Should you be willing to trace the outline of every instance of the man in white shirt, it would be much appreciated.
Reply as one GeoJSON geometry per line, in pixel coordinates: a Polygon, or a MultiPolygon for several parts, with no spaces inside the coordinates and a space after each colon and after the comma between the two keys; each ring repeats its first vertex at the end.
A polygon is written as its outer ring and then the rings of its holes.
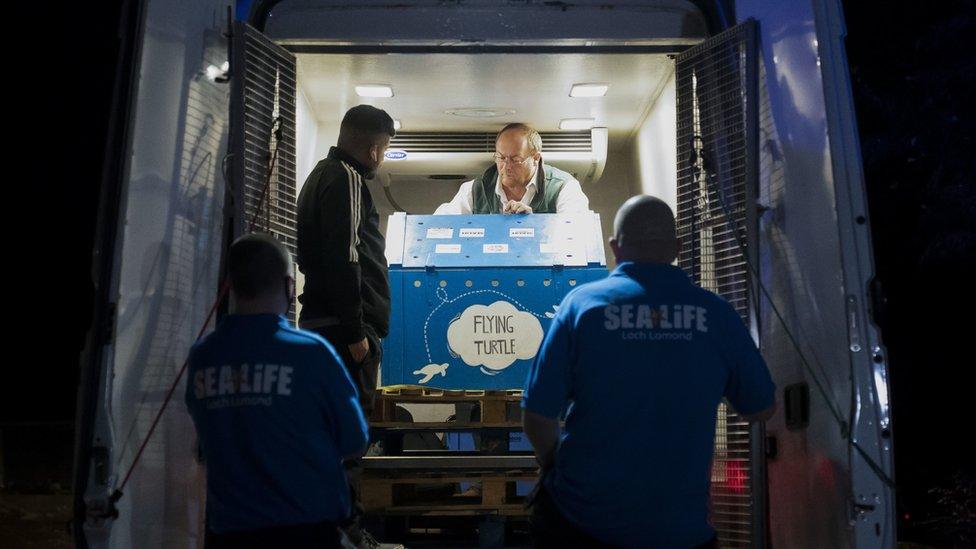
{"type": "Polygon", "coordinates": [[[589,210],[588,199],[583,193],[579,182],[570,174],[542,162],[542,141],[538,132],[527,124],[513,123],[504,127],[496,137],[495,163],[476,179],[463,183],[455,197],[437,208],[435,214],[553,213],[584,212],[589,210]]]}

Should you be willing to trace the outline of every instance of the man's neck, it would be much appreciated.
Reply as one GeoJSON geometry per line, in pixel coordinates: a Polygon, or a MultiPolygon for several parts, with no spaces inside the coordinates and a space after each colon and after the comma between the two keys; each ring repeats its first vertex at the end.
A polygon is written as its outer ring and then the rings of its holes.
{"type": "Polygon", "coordinates": [[[532,173],[526,181],[519,183],[511,184],[507,184],[502,181],[499,174],[499,178],[504,193],[507,199],[511,200],[520,201],[523,199],[527,191],[527,186],[536,178],[538,171],[538,166],[532,173]]]}
{"type": "Polygon", "coordinates": [[[355,150],[351,147],[338,144],[334,147],[341,158],[352,161],[351,163],[354,169],[356,169],[362,176],[368,171],[363,156],[360,152],[352,152],[355,150]]]}
{"type": "Polygon", "coordinates": [[[280,315],[284,314],[279,304],[273,303],[271,299],[243,300],[237,299],[234,303],[234,308],[233,313],[240,315],[256,315],[261,314],[280,315]]]}
{"type": "Polygon", "coordinates": [[[520,201],[523,199],[527,191],[527,183],[522,183],[524,184],[508,186],[504,184],[502,185],[503,191],[507,199],[511,200],[520,201]]]}

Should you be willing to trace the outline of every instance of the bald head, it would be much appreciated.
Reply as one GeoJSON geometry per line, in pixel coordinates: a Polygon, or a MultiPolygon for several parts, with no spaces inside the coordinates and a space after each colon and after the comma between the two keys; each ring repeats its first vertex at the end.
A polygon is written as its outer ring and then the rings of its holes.
{"type": "Polygon", "coordinates": [[[614,236],[611,240],[611,246],[618,261],[628,261],[672,264],[677,256],[678,250],[675,217],[670,207],[660,199],[645,195],[638,195],[627,200],[618,210],[614,223],[614,236]]]}
{"type": "Polygon", "coordinates": [[[271,299],[275,304],[289,292],[289,280],[294,278],[293,266],[290,253],[279,241],[267,234],[254,233],[240,237],[231,245],[228,262],[228,272],[232,290],[236,299],[245,301],[271,299]]]}
{"type": "Polygon", "coordinates": [[[538,131],[528,124],[515,122],[508,124],[500,130],[496,136],[496,144],[503,139],[513,144],[517,144],[521,150],[527,156],[542,152],[542,140],[538,131]]]}

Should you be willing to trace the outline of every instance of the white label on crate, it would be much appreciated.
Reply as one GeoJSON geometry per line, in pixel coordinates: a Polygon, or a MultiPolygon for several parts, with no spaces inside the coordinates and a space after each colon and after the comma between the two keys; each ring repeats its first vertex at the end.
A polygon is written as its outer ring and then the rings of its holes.
{"type": "Polygon", "coordinates": [[[509,228],[509,238],[534,238],[535,235],[534,228],[509,228]]]}
{"type": "Polygon", "coordinates": [[[448,343],[452,351],[461,357],[465,364],[474,367],[480,367],[482,372],[487,375],[494,375],[512,365],[517,360],[529,360],[535,357],[543,338],[543,332],[540,321],[530,312],[518,310],[511,302],[500,300],[488,305],[473,305],[466,308],[449,326],[447,332],[448,343]]]}
{"type": "Polygon", "coordinates": [[[439,244],[435,246],[435,253],[440,254],[457,254],[461,253],[461,244],[439,244]]]}
{"type": "Polygon", "coordinates": [[[562,246],[558,243],[547,242],[549,243],[540,243],[539,247],[540,249],[540,253],[547,254],[560,253],[562,250],[562,246]]]}
{"type": "Polygon", "coordinates": [[[485,228],[461,228],[459,231],[459,237],[464,238],[484,238],[485,234],[485,228]]]}
{"type": "Polygon", "coordinates": [[[454,230],[453,228],[428,228],[426,232],[426,239],[449,239],[453,238],[454,230]]]}
{"type": "Polygon", "coordinates": [[[483,244],[483,253],[487,254],[500,253],[509,253],[508,244],[483,244]]]}

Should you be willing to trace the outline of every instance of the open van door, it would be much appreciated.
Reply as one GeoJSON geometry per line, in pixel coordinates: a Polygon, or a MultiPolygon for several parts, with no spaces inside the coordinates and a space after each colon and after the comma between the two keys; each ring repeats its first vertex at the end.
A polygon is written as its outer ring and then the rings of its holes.
{"type": "Polygon", "coordinates": [[[234,24],[233,59],[236,75],[231,81],[232,91],[231,107],[232,193],[233,207],[227,209],[234,238],[253,231],[271,233],[292,252],[296,253],[297,200],[296,179],[296,60],[293,54],[270,40],[248,23],[238,22],[234,24]]]}
{"type": "Polygon", "coordinates": [[[678,196],[679,237],[682,241],[681,264],[702,287],[718,292],[739,310],[760,346],[779,389],[780,412],[762,428],[744,424],[733,414],[720,413],[713,478],[713,518],[724,545],[799,547],[893,547],[895,543],[892,432],[885,353],[871,315],[872,254],[857,135],[843,40],[842,10],[837,0],[809,2],[736,2],[736,25],[679,54],[676,60],[678,196]]]}
{"type": "Polygon", "coordinates": [[[129,51],[123,53],[116,99],[116,139],[110,138],[95,254],[99,302],[83,362],[76,469],[75,538],[80,548],[90,545],[119,547],[203,544],[205,475],[198,459],[194,431],[182,402],[183,375],[190,346],[213,325],[218,311],[226,308],[221,280],[223,252],[234,238],[253,231],[272,233],[294,253],[296,204],[295,167],[295,57],[244,23],[231,23],[231,4],[150,0],[132,5],[131,18],[121,24],[131,32],[129,51]]]}
{"type": "Polygon", "coordinates": [[[204,472],[195,459],[193,428],[173,383],[199,330],[207,324],[207,307],[218,295],[219,264],[224,237],[225,163],[229,132],[228,33],[232,4],[226,1],[137,0],[127,3],[119,31],[123,37],[107,146],[93,265],[97,299],[93,321],[82,362],[76,450],[74,540],[77,547],[148,547],[202,544],[204,472]],[[171,395],[174,400],[163,414],[158,413],[171,395]],[[143,444],[152,428],[154,436],[143,444]]]}
{"type": "MultiPolygon", "coordinates": [[[[736,309],[757,340],[760,312],[755,308],[757,294],[751,283],[756,269],[756,208],[756,162],[757,46],[756,23],[752,19],[712,37],[676,56],[675,63],[676,114],[678,171],[676,221],[681,250],[678,263],[700,287],[721,295],[736,309]]],[[[759,423],[750,425],[724,403],[719,405],[711,483],[711,519],[723,546],[765,547],[767,509],[763,426],[759,423]]]]}

